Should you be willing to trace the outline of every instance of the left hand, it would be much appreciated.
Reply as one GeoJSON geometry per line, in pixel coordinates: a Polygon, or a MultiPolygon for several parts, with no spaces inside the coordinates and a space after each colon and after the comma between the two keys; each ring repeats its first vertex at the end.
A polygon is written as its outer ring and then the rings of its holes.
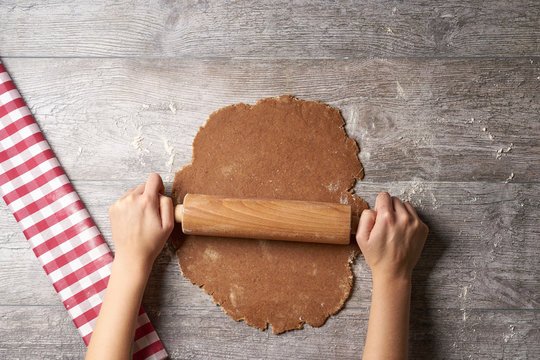
{"type": "Polygon", "coordinates": [[[140,266],[149,271],[173,229],[174,225],[174,219],[172,199],[164,195],[164,186],[161,178],[158,174],[152,173],[146,182],[129,191],[109,208],[113,242],[115,246],[115,258],[136,266],[140,266]]]}

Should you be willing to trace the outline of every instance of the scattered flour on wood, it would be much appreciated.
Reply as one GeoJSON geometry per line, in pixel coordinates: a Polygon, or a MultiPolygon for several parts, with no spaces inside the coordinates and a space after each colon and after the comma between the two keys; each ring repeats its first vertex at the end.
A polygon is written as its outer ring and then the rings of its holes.
{"type": "Polygon", "coordinates": [[[509,325],[509,333],[505,334],[504,333],[503,339],[505,343],[506,343],[515,336],[515,326],[513,325],[509,325]]]}
{"type": "Polygon", "coordinates": [[[371,155],[370,152],[366,151],[362,152],[361,153],[361,158],[362,160],[366,160],[366,161],[370,159],[371,155]]]}
{"type": "Polygon", "coordinates": [[[143,144],[144,138],[142,131],[142,125],[137,125],[136,128],[136,134],[131,143],[132,147],[136,149],[137,151],[138,159],[141,165],[144,166],[146,165],[144,161],[143,157],[145,153],[149,153],[148,149],[144,148],[143,144]]]}
{"type": "Polygon", "coordinates": [[[488,130],[487,132],[487,128],[483,128],[482,131],[486,133],[489,139],[492,140],[494,139],[494,137],[488,130]]]}
{"type": "Polygon", "coordinates": [[[463,286],[460,293],[458,297],[460,298],[460,311],[462,311],[462,317],[463,321],[466,321],[468,316],[467,312],[467,308],[466,304],[468,292],[471,286],[472,285],[466,285],[468,286],[463,286]]]}
{"type": "Polygon", "coordinates": [[[477,273],[475,269],[473,275],[473,276],[469,284],[462,287],[458,296],[460,305],[460,310],[462,313],[462,319],[464,323],[468,318],[468,295],[470,291],[474,284],[477,277],[477,273]]]}
{"type": "Polygon", "coordinates": [[[515,175],[513,172],[509,175],[509,176],[505,181],[505,183],[508,183],[514,179],[515,175]]]}
{"type": "Polygon", "coordinates": [[[115,126],[119,129],[123,130],[125,133],[127,130],[127,122],[126,117],[120,117],[114,119],[115,126]]]}
{"type": "Polygon", "coordinates": [[[137,133],[133,140],[131,144],[131,145],[139,152],[149,151],[143,147],[142,143],[144,139],[142,132],[142,127],[140,124],[136,129],[137,133]]]}
{"type": "MultiPolygon", "coordinates": [[[[176,104],[170,100],[167,105],[166,101],[157,105],[145,104],[141,104],[139,108],[134,115],[130,117],[131,122],[136,129],[136,133],[131,143],[132,147],[137,150],[138,159],[141,165],[145,166],[144,154],[151,152],[142,145],[145,139],[143,135],[143,127],[141,124],[141,112],[151,110],[162,110],[160,111],[169,110],[175,115],[177,111],[176,104]]],[[[166,165],[169,171],[168,179],[170,179],[170,174],[172,170],[175,156],[173,147],[169,145],[168,140],[163,138],[164,146],[167,157],[166,165]]]]}
{"type": "Polygon", "coordinates": [[[141,111],[154,110],[165,111],[169,111],[173,114],[176,114],[178,109],[176,103],[172,102],[174,101],[171,101],[167,102],[163,102],[156,104],[142,104],[140,109],[137,112],[137,117],[141,111]]]}
{"type": "Polygon", "coordinates": [[[352,125],[351,133],[349,133],[354,135],[356,132],[357,125],[358,125],[360,121],[357,109],[354,105],[353,107],[351,107],[350,113],[349,120],[352,125]]]}
{"type": "Polygon", "coordinates": [[[499,148],[496,153],[496,159],[499,159],[504,155],[510,152],[511,152],[514,147],[514,145],[513,143],[509,143],[511,144],[506,148],[499,148]]]}
{"type": "Polygon", "coordinates": [[[170,145],[168,139],[164,138],[162,138],[164,146],[165,151],[168,157],[166,162],[165,165],[166,166],[168,170],[168,174],[165,180],[170,183],[173,170],[173,167],[175,158],[174,147],[170,145]]]}
{"type": "Polygon", "coordinates": [[[398,98],[407,99],[408,97],[405,92],[403,88],[399,82],[399,81],[396,80],[396,86],[397,96],[398,98]]]}
{"type": "Polygon", "coordinates": [[[430,205],[433,209],[437,209],[439,206],[437,199],[434,194],[430,189],[426,188],[426,182],[419,180],[414,180],[408,183],[407,183],[406,187],[402,187],[396,191],[394,189],[390,189],[391,192],[397,193],[399,198],[403,201],[407,201],[416,207],[423,208],[430,205]],[[429,201],[426,201],[426,198],[429,198],[429,201]]]}
{"type": "MultiPolygon", "coordinates": [[[[485,133],[489,139],[489,140],[493,140],[494,138],[494,137],[490,131],[489,131],[487,127],[485,127],[485,126],[481,128],[481,131],[485,133]]],[[[470,120],[467,121],[468,124],[474,124],[476,120],[474,117],[471,117],[470,120]]],[[[482,123],[481,119],[478,123],[482,123]]]]}
{"type": "Polygon", "coordinates": [[[177,110],[176,106],[171,100],[168,105],[168,106],[170,110],[173,114],[176,114],[177,110]]]}

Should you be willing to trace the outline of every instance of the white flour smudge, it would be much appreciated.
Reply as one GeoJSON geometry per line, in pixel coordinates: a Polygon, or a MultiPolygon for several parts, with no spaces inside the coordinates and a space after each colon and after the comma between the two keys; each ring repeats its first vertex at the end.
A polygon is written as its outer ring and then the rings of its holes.
{"type": "Polygon", "coordinates": [[[397,189],[393,187],[389,189],[391,194],[396,193],[398,198],[399,198],[403,201],[407,201],[416,207],[423,208],[430,205],[432,209],[437,209],[439,206],[437,199],[434,194],[430,189],[426,188],[426,182],[419,180],[414,180],[397,189]],[[425,202],[427,198],[429,201],[425,202]]]}
{"type": "Polygon", "coordinates": [[[399,82],[399,81],[396,80],[396,89],[398,96],[397,96],[398,98],[407,99],[408,97],[405,92],[403,88],[399,82]]]}
{"type": "Polygon", "coordinates": [[[339,184],[337,183],[331,183],[328,187],[327,186],[328,190],[332,192],[336,192],[339,188],[339,184]]]}
{"type": "Polygon", "coordinates": [[[465,322],[468,318],[468,308],[467,304],[468,300],[468,294],[474,284],[477,277],[477,273],[474,270],[473,275],[473,276],[469,284],[462,287],[459,296],[458,296],[460,300],[460,310],[462,313],[462,320],[465,322]]]}
{"type": "Polygon", "coordinates": [[[172,101],[170,102],[169,102],[168,106],[170,110],[173,114],[176,114],[177,110],[177,109],[174,103],[172,101]]]}
{"type": "Polygon", "coordinates": [[[509,330],[511,331],[507,334],[504,334],[503,339],[505,343],[506,343],[515,336],[515,326],[513,325],[509,325],[509,330]]]}
{"type": "Polygon", "coordinates": [[[467,319],[467,313],[466,302],[468,291],[470,287],[470,285],[468,285],[463,287],[459,296],[461,304],[460,309],[462,312],[462,317],[463,321],[466,321],[467,319]]]}
{"type": "Polygon", "coordinates": [[[505,183],[508,183],[514,179],[515,175],[513,172],[509,175],[509,176],[505,181],[505,183]]]}
{"type": "Polygon", "coordinates": [[[497,150],[496,155],[496,159],[500,159],[503,155],[509,153],[514,148],[514,144],[513,143],[509,143],[511,144],[506,148],[501,148],[497,150]]]}
{"type": "Polygon", "coordinates": [[[144,138],[142,134],[142,126],[139,125],[136,129],[137,131],[137,133],[133,140],[131,144],[138,152],[142,152],[145,150],[142,145],[144,138]]]}
{"type": "Polygon", "coordinates": [[[169,173],[166,178],[166,181],[169,182],[171,181],[171,177],[172,175],[174,162],[175,158],[174,147],[170,145],[168,139],[164,138],[162,138],[164,146],[165,151],[168,157],[166,162],[165,164],[167,168],[169,173]]]}
{"type": "Polygon", "coordinates": [[[141,164],[141,165],[145,166],[145,163],[143,159],[144,153],[149,153],[148,149],[144,148],[143,145],[144,137],[142,131],[142,127],[143,126],[139,125],[135,127],[137,132],[136,135],[131,143],[132,147],[136,149],[138,155],[138,159],[141,164]]]}

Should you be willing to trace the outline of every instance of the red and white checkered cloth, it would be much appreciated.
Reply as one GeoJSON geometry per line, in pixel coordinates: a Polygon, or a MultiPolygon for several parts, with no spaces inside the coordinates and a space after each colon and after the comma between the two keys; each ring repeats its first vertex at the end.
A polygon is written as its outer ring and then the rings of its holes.
{"type": "MultiPolygon", "coordinates": [[[[51,281],[84,341],[88,345],[110,275],[113,255],[78,196],[4,67],[0,62],[0,193],[15,217],[37,258],[51,281]]],[[[133,359],[165,359],[167,354],[142,306],[138,317],[133,349],[133,359]]]]}

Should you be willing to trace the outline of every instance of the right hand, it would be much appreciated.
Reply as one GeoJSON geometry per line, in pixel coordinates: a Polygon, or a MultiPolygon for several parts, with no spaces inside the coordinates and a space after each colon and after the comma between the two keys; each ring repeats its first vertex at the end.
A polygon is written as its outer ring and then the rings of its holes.
{"type": "Polygon", "coordinates": [[[373,280],[382,279],[402,279],[410,281],[413,269],[419,258],[428,234],[428,227],[421,221],[412,205],[407,202],[403,203],[398,199],[382,191],[377,197],[376,201],[375,210],[364,210],[361,215],[356,238],[358,244],[368,265],[372,270],[373,280]]]}

